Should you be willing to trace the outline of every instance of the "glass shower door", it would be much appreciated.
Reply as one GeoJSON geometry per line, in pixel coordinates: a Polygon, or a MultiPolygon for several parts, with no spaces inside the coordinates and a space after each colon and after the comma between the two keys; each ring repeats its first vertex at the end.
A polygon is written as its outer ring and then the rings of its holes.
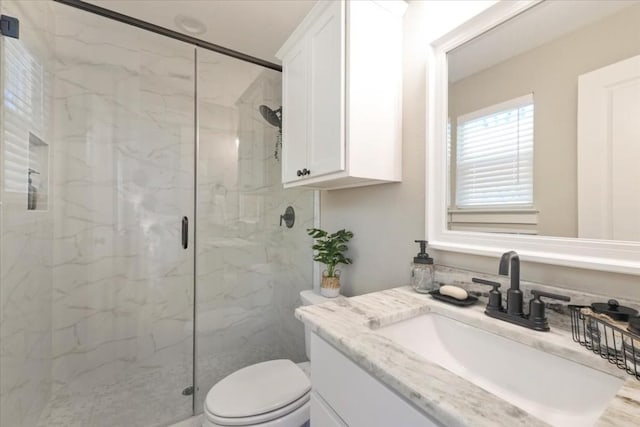
{"type": "Polygon", "coordinates": [[[192,415],[192,396],[187,392],[193,381],[194,222],[195,89],[194,48],[180,42],[52,2],[2,1],[3,12],[21,19],[21,39],[3,40],[2,231],[2,330],[0,408],[2,426],[151,426],[166,425],[192,415]]]}
{"type": "MultiPolygon", "coordinates": [[[[53,397],[70,396],[80,404],[72,412],[85,414],[79,425],[98,426],[156,426],[186,418],[192,413],[192,397],[185,390],[192,385],[194,268],[193,261],[195,106],[194,48],[180,42],[58,4],[56,11],[55,129],[54,182],[55,225],[53,311],[53,380],[62,389],[53,397]],[[92,407],[89,419],[81,407],[92,407]]],[[[55,405],[49,422],[56,420],[55,405]]]]}
{"type": "Polygon", "coordinates": [[[281,116],[281,76],[279,72],[212,52],[198,49],[198,116],[199,148],[197,178],[197,230],[196,377],[195,411],[200,414],[208,391],[219,380],[237,370],[252,364],[272,359],[284,358],[299,362],[306,360],[303,325],[294,318],[294,310],[300,304],[299,292],[312,287],[312,259],[311,240],[305,230],[313,226],[313,191],[299,188],[283,189],[281,181],[281,152],[279,120],[281,116]],[[279,218],[290,205],[295,211],[295,222],[291,229],[279,218]]]}

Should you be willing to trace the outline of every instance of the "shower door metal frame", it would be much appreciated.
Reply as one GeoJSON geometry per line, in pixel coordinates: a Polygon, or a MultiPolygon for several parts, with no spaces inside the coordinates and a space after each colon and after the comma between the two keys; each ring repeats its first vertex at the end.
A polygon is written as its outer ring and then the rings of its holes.
{"type": "Polygon", "coordinates": [[[171,38],[228,56],[268,68],[277,71],[282,72],[282,66],[238,51],[231,49],[191,36],[123,14],[80,0],[53,0],[53,1],[114,20],[171,38]]]}
{"type": "Polygon", "coordinates": [[[199,108],[198,85],[199,74],[198,73],[198,49],[194,47],[194,146],[194,194],[193,199],[194,203],[193,210],[193,275],[194,279],[193,288],[193,330],[192,353],[192,415],[196,415],[196,397],[198,389],[196,370],[197,366],[196,360],[197,356],[197,323],[197,263],[198,257],[197,248],[197,224],[198,202],[198,168],[200,147],[199,128],[199,108]]]}

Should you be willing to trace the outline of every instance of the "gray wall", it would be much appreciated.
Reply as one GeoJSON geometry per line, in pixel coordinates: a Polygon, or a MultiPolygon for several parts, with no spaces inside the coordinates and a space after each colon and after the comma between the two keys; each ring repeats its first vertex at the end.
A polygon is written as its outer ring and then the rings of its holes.
{"type": "MultiPolygon", "coordinates": [[[[415,252],[414,239],[424,236],[425,212],[425,144],[427,128],[426,116],[427,87],[425,83],[426,69],[426,49],[428,42],[443,34],[429,34],[430,23],[439,26],[443,16],[432,17],[428,10],[430,2],[411,1],[404,18],[404,65],[403,182],[399,184],[381,185],[356,189],[323,192],[321,196],[321,225],[327,229],[349,228],[355,233],[350,252],[355,264],[343,268],[343,294],[355,295],[408,284],[410,262],[415,252]]],[[[523,279],[561,287],[636,299],[640,298],[640,279],[636,276],[598,272],[538,264],[523,263],[521,275],[523,279]]],[[[497,273],[498,259],[439,251],[435,251],[433,255],[437,263],[488,273],[497,273]]]]}

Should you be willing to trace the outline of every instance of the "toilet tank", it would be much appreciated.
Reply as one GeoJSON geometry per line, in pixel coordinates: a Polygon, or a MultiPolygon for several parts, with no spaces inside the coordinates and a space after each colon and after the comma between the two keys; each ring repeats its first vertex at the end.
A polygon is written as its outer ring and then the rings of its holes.
{"type": "MultiPolygon", "coordinates": [[[[302,306],[306,306],[318,304],[337,299],[335,298],[327,298],[320,295],[311,290],[300,291],[300,297],[302,302],[302,306]]],[[[308,359],[310,359],[310,331],[309,327],[305,323],[305,351],[308,359]]],[[[342,298],[340,296],[336,298],[342,298]]]]}

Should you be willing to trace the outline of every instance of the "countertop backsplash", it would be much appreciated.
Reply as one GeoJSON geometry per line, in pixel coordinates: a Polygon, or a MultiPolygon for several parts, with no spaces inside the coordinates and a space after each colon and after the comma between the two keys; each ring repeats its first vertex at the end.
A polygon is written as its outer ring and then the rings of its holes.
{"type": "MultiPolygon", "coordinates": [[[[593,294],[554,286],[521,280],[520,287],[524,294],[523,303],[523,308],[526,314],[529,309],[528,305],[531,298],[531,288],[565,295],[571,298],[570,302],[559,301],[547,298],[541,298],[545,303],[547,317],[552,328],[559,328],[570,331],[571,327],[568,305],[589,305],[594,302],[605,302],[611,299],[616,299],[620,305],[628,306],[640,311],[640,301],[631,300],[618,298],[614,295],[593,294]]],[[[471,294],[479,298],[478,304],[486,305],[491,287],[473,283],[471,279],[475,277],[502,283],[499,290],[502,292],[503,304],[506,308],[506,292],[509,288],[509,277],[505,276],[475,272],[436,264],[435,269],[435,281],[442,285],[446,284],[459,286],[465,289],[471,294]]]]}

